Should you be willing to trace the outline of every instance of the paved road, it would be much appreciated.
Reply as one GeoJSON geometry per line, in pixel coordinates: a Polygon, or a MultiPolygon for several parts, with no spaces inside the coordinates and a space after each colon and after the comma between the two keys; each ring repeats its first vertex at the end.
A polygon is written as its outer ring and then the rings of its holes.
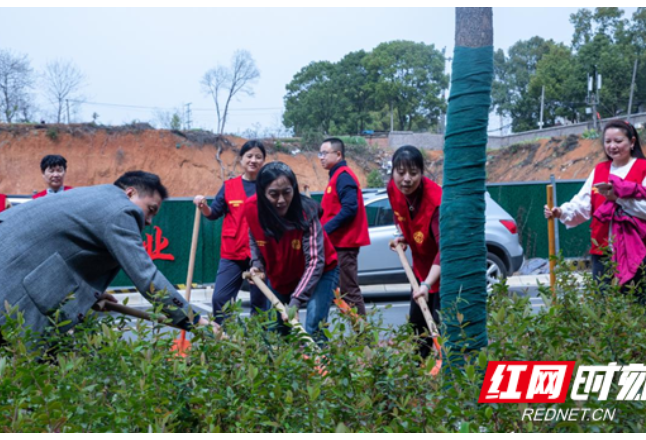
{"type": "MultiPolygon", "coordinates": [[[[406,323],[410,305],[410,292],[407,285],[393,285],[384,290],[384,286],[376,287],[371,286],[364,289],[371,292],[367,297],[367,309],[377,309],[382,317],[385,328],[389,326],[397,327],[406,323]]],[[[545,305],[538,293],[538,287],[524,285],[510,287],[510,292],[514,292],[522,296],[529,296],[534,313],[545,305]]],[[[206,302],[200,302],[198,303],[193,303],[194,308],[203,313],[212,313],[211,304],[206,302]]],[[[249,317],[249,312],[248,293],[242,291],[240,296],[243,301],[243,317],[249,317]]],[[[305,319],[305,310],[304,309],[298,314],[302,323],[305,319]]],[[[141,309],[146,309],[148,306],[142,303],[134,306],[141,309]]],[[[334,306],[331,311],[331,319],[338,311],[334,306]]]]}

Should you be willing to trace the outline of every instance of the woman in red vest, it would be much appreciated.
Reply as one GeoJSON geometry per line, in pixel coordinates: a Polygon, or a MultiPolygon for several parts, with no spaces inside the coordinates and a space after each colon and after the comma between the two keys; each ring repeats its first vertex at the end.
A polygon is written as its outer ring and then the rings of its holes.
{"type": "Polygon", "coordinates": [[[6,195],[2,194],[0,194],[0,212],[4,211],[4,210],[9,208],[11,205],[6,195]]]}
{"type": "MultiPolygon", "coordinates": [[[[297,180],[292,170],[282,162],[273,162],[264,166],[258,175],[256,196],[249,199],[245,207],[245,216],[249,225],[251,254],[251,272],[267,279],[268,285],[282,302],[296,308],[307,307],[305,330],[319,342],[326,339],[319,326],[327,319],[338,281],[337,254],[319,220],[319,205],[314,201],[299,194],[297,180]]],[[[279,331],[284,334],[290,330],[279,319],[279,331]]],[[[286,320],[287,316],[282,316],[282,320],[286,320]]]]}
{"type": "MultiPolygon", "coordinates": [[[[243,175],[225,181],[210,207],[206,202],[206,198],[201,195],[195,196],[194,202],[200,209],[203,215],[210,220],[216,220],[224,216],[222,227],[220,260],[216,277],[212,302],[214,315],[218,324],[222,323],[224,316],[221,312],[224,305],[231,301],[235,301],[243,281],[241,274],[249,269],[250,255],[248,229],[246,221],[243,215],[243,210],[247,199],[256,193],[256,178],[265,161],[266,152],[262,143],[256,139],[244,143],[239,153],[240,161],[243,171],[243,175]]],[[[264,296],[255,286],[251,286],[250,292],[251,300],[251,313],[255,314],[258,310],[268,310],[270,305],[264,296]]]]}
{"type": "MultiPolygon", "coordinates": [[[[418,290],[413,290],[410,306],[410,321],[417,334],[429,333],[422,313],[415,299],[421,296],[425,297],[434,320],[439,323],[438,311],[440,307],[439,295],[440,267],[439,236],[439,209],[442,193],[441,187],[424,175],[424,159],[419,149],[412,146],[402,146],[395,153],[392,160],[392,170],[391,179],[387,187],[388,196],[393,209],[395,222],[403,234],[394,241],[410,247],[413,259],[413,271],[420,285],[418,290]]],[[[427,337],[420,341],[419,354],[425,359],[429,354],[432,346],[432,337],[427,337]]]]}
{"type": "Polygon", "coordinates": [[[610,122],[604,127],[603,136],[604,151],[608,160],[598,164],[590,174],[580,191],[568,202],[550,210],[546,204],[544,210],[545,218],[556,217],[569,228],[574,227],[592,218],[591,227],[591,249],[593,277],[597,281],[608,282],[614,275],[606,273],[605,267],[608,262],[603,250],[609,246],[609,239],[613,234],[615,243],[611,243],[615,248],[613,258],[618,264],[618,275],[623,275],[624,285],[644,279],[644,270],[629,262],[626,258],[638,258],[640,264],[646,257],[646,248],[642,240],[628,242],[617,236],[615,227],[622,227],[630,223],[633,229],[641,224],[646,225],[646,202],[644,198],[646,182],[646,161],[642,151],[638,133],[633,125],[626,121],[616,120],[610,122]],[[617,259],[617,250],[625,250],[626,245],[632,246],[628,252],[622,252],[621,259],[617,259]],[[609,215],[603,216],[603,211],[607,211],[609,215]]]}

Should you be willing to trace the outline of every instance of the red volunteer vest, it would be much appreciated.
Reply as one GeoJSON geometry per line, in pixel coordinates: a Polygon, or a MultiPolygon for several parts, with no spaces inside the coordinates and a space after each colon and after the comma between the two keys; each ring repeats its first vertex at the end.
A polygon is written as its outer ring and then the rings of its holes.
{"type": "Polygon", "coordinates": [[[2,194],[0,194],[0,212],[4,211],[6,206],[6,199],[7,199],[6,195],[2,194]]]}
{"type": "MultiPolygon", "coordinates": [[[[36,199],[42,197],[47,196],[48,194],[47,190],[44,190],[34,195],[33,194],[32,199],[36,199]]],[[[69,190],[74,188],[70,186],[64,186],[63,189],[64,191],[68,191],[69,190]]]]}
{"type": "Polygon", "coordinates": [[[228,209],[223,221],[221,239],[221,257],[230,260],[244,260],[250,257],[248,230],[247,224],[244,214],[244,205],[247,198],[242,181],[242,175],[225,181],[225,199],[228,209]]]}
{"type": "Polygon", "coordinates": [[[331,233],[329,237],[336,248],[353,248],[370,245],[367,218],[360,186],[357,177],[348,166],[343,166],[339,168],[331,179],[324,193],[321,203],[324,212],[320,222],[324,225],[327,223],[339,213],[342,208],[337,191],[337,182],[338,178],[344,171],[348,173],[354,181],[357,186],[357,197],[358,203],[357,214],[353,219],[331,233]]]}
{"type": "MultiPolygon", "coordinates": [[[[609,178],[612,161],[606,161],[598,164],[595,168],[591,192],[591,245],[590,254],[603,255],[601,248],[608,246],[609,228],[609,223],[604,223],[598,220],[594,217],[594,213],[597,208],[606,201],[605,197],[598,193],[594,185],[598,183],[608,182],[609,178]]],[[[637,158],[624,180],[634,182],[641,184],[646,176],[646,160],[637,158]]]]}
{"type": "MultiPolygon", "coordinates": [[[[423,280],[427,277],[438,251],[439,245],[430,231],[431,220],[435,211],[439,206],[441,202],[442,191],[441,187],[426,177],[422,178],[423,191],[419,209],[414,219],[411,219],[410,212],[405,196],[396,186],[392,178],[388,184],[387,191],[394,214],[394,218],[411,250],[413,261],[413,271],[418,279],[423,280]]],[[[439,292],[439,281],[430,287],[430,292],[439,292]]]]}
{"type": "MultiPolygon", "coordinates": [[[[280,293],[286,295],[292,294],[305,274],[305,257],[302,247],[303,231],[298,230],[286,231],[279,242],[274,238],[267,238],[260,224],[258,214],[257,198],[255,194],[246,201],[244,213],[247,223],[265,262],[266,275],[274,289],[280,293]]],[[[334,269],[337,265],[337,254],[327,235],[323,230],[324,238],[325,263],[324,272],[334,269]]]]}

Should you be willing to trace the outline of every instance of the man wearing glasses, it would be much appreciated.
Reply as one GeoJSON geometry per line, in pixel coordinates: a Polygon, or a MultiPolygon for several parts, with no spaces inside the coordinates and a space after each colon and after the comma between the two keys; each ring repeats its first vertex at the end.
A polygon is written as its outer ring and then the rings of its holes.
{"type": "Polygon", "coordinates": [[[322,200],[323,215],[321,221],[326,232],[335,247],[337,252],[340,271],[339,284],[344,299],[362,315],[366,314],[365,304],[358,282],[358,270],[357,263],[359,248],[370,244],[367,219],[362,193],[357,177],[348,166],[345,160],[345,146],[341,139],[332,137],[324,140],[320,147],[319,158],[324,169],[329,171],[330,181],[325,190],[322,200]]]}

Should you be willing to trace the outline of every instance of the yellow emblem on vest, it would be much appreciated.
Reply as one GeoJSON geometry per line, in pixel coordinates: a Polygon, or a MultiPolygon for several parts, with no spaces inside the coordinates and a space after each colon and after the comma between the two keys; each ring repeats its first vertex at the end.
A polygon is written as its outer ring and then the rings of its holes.
{"type": "Polygon", "coordinates": [[[328,186],[326,191],[328,194],[331,193],[331,186],[328,186]]]}
{"type": "Polygon", "coordinates": [[[415,242],[419,244],[423,243],[425,237],[423,233],[421,231],[417,231],[413,236],[415,242]]]}
{"type": "Polygon", "coordinates": [[[256,243],[259,247],[264,247],[266,245],[266,241],[263,241],[257,240],[256,243]]]}
{"type": "Polygon", "coordinates": [[[293,239],[291,243],[293,249],[296,250],[300,250],[302,246],[302,244],[300,240],[297,239],[293,239]]]}
{"type": "Polygon", "coordinates": [[[238,207],[244,203],[244,200],[233,200],[229,201],[229,204],[232,205],[237,208],[238,207]]]}

